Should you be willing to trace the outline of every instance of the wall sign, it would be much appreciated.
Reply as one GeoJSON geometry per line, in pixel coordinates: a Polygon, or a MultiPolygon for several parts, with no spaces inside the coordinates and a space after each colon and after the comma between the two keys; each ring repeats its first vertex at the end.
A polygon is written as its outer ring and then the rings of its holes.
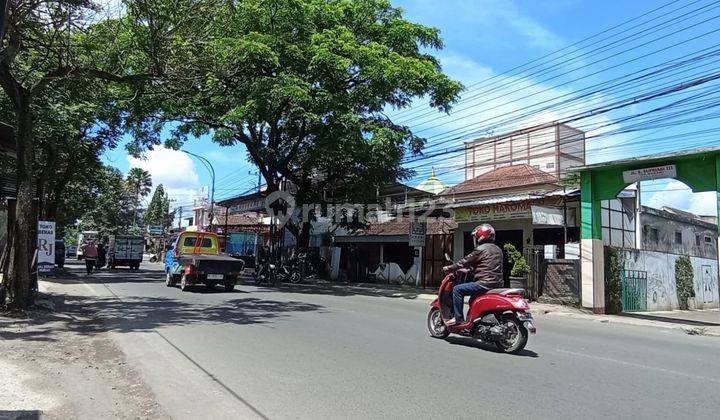
{"type": "Polygon", "coordinates": [[[639,181],[659,179],[669,178],[673,178],[677,177],[677,172],[676,165],[667,165],[663,166],[623,171],[623,179],[625,183],[631,184],[639,181]]]}
{"type": "Polygon", "coordinates": [[[532,214],[533,224],[540,225],[547,225],[564,226],[564,210],[561,208],[541,206],[532,206],[532,214]]]}
{"type": "Polygon", "coordinates": [[[426,224],[425,220],[419,221],[412,220],[410,223],[409,241],[409,246],[414,247],[424,247],[426,238],[426,224]]]}
{"type": "Polygon", "coordinates": [[[38,255],[37,264],[39,274],[52,275],[55,264],[55,222],[47,221],[38,221],[37,238],[37,249],[38,255]]]}
{"type": "Polygon", "coordinates": [[[455,209],[455,220],[458,222],[471,222],[476,221],[480,222],[504,220],[523,219],[528,219],[532,217],[530,202],[517,202],[515,203],[499,203],[481,206],[463,207],[455,209]]]}

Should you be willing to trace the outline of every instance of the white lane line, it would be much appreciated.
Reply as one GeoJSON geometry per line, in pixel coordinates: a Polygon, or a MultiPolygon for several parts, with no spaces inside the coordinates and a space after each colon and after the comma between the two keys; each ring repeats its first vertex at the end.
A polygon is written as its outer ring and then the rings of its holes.
{"type": "Polygon", "coordinates": [[[556,352],[600,361],[610,362],[626,366],[651,370],[667,374],[680,376],[697,380],[720,383],[720,380],[715,378],[689,374],[685,372],[677,371],[669,369],[657,367],[610,358],[579,353],[571,351],[558,349],[556,352]]]}

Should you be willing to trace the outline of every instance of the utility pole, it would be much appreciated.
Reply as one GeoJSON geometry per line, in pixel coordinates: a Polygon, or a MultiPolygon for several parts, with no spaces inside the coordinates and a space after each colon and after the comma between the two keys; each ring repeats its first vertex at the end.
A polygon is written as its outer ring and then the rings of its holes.
{"type": "Polygon", "coordinates": [[[215,180],[215,172],[213,167],[209,160],[201,156],[185,150],[179,150],[200,160],[206,168],[210,172],[211,176],[211,182],[210,201],[209,220],[210,218],[209,227],[211,232],[213,227],[214,209],[214,202],[215,180]]]}
{"type": "Polygon", "coordinates": [[[181,229],[182,227],[182,223],[183,207],[181,206],[179,207],[178,208],[179,215],[178,224],[178,228],[181,229]]]}

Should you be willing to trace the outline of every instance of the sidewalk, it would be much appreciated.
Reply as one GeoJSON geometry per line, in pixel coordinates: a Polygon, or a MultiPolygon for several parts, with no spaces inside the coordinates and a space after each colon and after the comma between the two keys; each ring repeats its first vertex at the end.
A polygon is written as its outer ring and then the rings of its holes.
{"type": "MultiPolygon", "coordinates": [[[[599,322],[679,330],[689,335],[700,335],[720,337],[720,311],[716,309],[708,310],[625,313],[621,315],[595,315],[590,311],[582,308],[553,304],[530,302],[530,308],[534,316],[541,316],[566,317],[599,322]]],[[[358,294],[431,301],[437,297],[435,290],[430,288],[425,289],[406,285],[393,285],[370,283],[355,283],[351,284],[312,279],[303,284],[299,287],[312,287],[320,289],[324,288],[335,294],[358,294]]]]}
{"type": "Polygon", "coordinates": [[[76,293],[66,294],[74,286],[66,285],[64,290],[53,290],[54,284],[40,280],[39,285],[41,292],[34,307],[22,314],[0,314],[0,352],[3,356],[0,362],[0,419],[17,419],[118,418],[123,419],[146,418],[169,418],[156,401],[153,393],[143,381],[137,371],[130,366],[124,354],[104,330],[102,324],[76,293]]]}

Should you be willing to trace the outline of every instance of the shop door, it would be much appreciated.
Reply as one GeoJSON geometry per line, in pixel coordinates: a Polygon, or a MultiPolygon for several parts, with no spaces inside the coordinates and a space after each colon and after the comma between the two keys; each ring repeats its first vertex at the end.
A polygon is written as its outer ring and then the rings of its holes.
{"type": "Polygon", "coordinates": [[[453,235],[449,234],[444,234],[440,235],[426,235],[426,243],[424,248],[422,278],[422,287],[438,287],[443,277],[442,271],[442,267],[449,264],[445,259],[444,254],[446,253],[452,258],[453,253],[452,249],[453,235]]]}

